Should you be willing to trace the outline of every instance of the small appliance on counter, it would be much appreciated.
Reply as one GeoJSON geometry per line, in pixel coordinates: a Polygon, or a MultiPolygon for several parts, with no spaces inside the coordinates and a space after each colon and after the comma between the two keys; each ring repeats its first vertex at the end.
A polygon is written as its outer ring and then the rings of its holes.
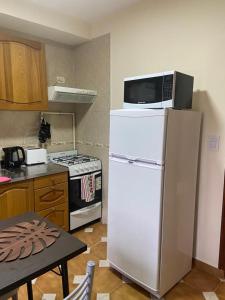
{"type": "Polygon", "coordinates": [[[25,160],[25,152],[23,148],[19,146],[12,146],[14,147],[10,147],[2,148],[2,149],[4,153],[4,157],[2,163],[2,167],[7,169],[12,168],[17,168],[24,164],[25,160]]]}
{"type": "Polygon", "coordinates": [[[35,148],[29,147],[31,148],[25,148],[25,161],[26,165],[45,164],[43,163],[47,164],[47,150],[43,148],[35,148]]]}

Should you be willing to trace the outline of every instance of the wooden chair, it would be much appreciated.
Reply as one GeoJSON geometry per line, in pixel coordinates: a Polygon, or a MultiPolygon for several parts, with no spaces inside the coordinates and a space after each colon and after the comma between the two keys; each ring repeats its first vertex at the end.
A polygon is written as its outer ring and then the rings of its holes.
{"type": "Polygon", "coordinates": [[[18,290],[16,289],[14,290],[13,290],[1,296],[0,297],[1,300],[7,300],[11,298],[13,300],[18,300],[18,290]]]}
{"type": "Polygon", "coordinates": [[[91,300],[91,294],[93,282],[94,270],[95,266],[95,262],[91,261],[88,261],[86,269],[86,274],[84,279],[83,280],[75,290],[65,298],[63,299],[66,300],[91,300]]]}

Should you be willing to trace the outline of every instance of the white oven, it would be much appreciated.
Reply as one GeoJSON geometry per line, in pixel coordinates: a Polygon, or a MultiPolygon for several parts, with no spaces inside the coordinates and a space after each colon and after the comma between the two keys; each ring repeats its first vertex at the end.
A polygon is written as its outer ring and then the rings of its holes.
{"type": "Polygon", "coordinates": [[[54,163],[62,165],[68,167],[69,171],[69,216],[70,230],[73,230],[83,225],[101,218],[102,212],[102,167],[101,162],[98,158],[94,157],[88,155],[78,154],[76,150],[71,150],[73,151],[68,151],[49,154],[49,159],[54,163]]]}

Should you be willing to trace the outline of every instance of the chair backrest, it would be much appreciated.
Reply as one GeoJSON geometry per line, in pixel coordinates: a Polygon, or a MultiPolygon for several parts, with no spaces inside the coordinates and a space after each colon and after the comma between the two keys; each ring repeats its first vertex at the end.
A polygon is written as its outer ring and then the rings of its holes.
{"type": "Polygon", "coordinates": [[[93,282],[94,270],[95,266],[95,262],[91,261],[88,261],[86,269],[86,274],[83,280],[75,290],[65,298],[63,299],[66,300],[91,300],[91,294],[93,282]]]}

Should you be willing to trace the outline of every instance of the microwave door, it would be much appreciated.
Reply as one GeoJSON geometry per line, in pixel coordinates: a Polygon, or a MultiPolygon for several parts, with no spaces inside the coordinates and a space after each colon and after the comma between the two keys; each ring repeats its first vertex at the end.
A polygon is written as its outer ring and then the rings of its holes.
{"type": "Polygon", "coordinates": [[[135,104],[139,106],[137,107],[150,108],[162,108],[163,90],[163,76],[158,76],[156,77],[140,78],[138,79],[128,80],[124,82],[124,103],[131,104],[133,108],[135,104]]]}

